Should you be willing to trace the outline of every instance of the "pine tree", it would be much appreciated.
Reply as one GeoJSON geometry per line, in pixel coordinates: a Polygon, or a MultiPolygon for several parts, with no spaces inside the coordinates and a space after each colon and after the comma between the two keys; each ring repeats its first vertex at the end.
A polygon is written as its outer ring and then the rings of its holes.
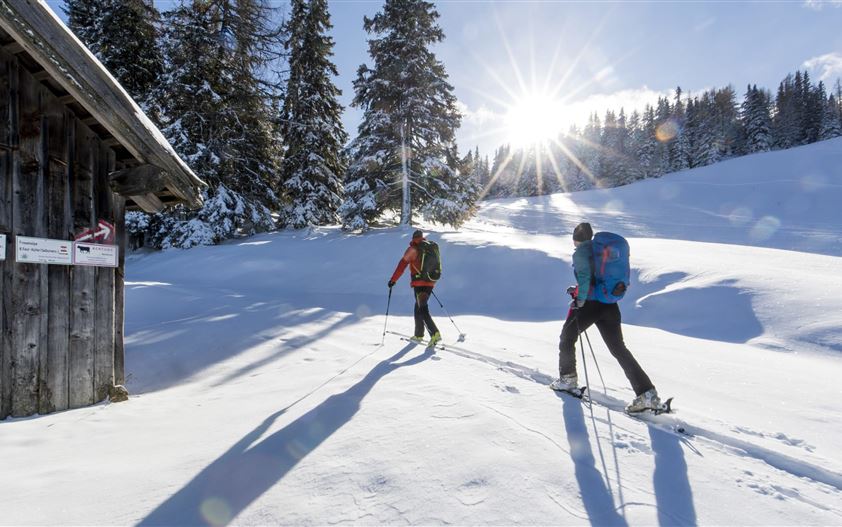
{"type": "Polygon", "coordinates": [[[445,68],[429,48],[445,38],[436,21],[439,16],[431,3],[420,0],[387,0],[382,11],[364,21],[364,29],[375,37],[369,40],[369,53],[374,63],[372,68],[362,64],[354,83],[355,93],[353,105],[364,110],[363,119],[350,149],[352,160],[346,176],[346,199],[339,211],[346,229],[367,229],[386,209],[402,209],[404,221],[411,222],[411,210],[421,210],[425,217],[438,219],[454,217],[453,210],[461,208],[468,215],[473,203],[455,203],[451,197],[460,195],[469,187],[460,177],[453,158],[454,134],[461,121],[452,87],[448,82],[445,68]],[[409,180],[410,202],[402,183],[404,159],[409,180]]]}
{"type": "Polygon", "coordinates": [[[482,188],[478,181],[471,177],[470,170],[459,163],[457,147],[454,143],[447,152],[446,159],[447,166],[452,174],[449,182],[439,179],[434,179],[432,183],[449,186],[442,188],[422,210],[423,217],[427,221],[459,227],[471,216],[475,213],[475,205],[479,198],[482,188]]]}
{"type": "Polygon", "coordinates": [[[258,32],[255,28],[264,24],[256,17],[261,13],[256,4],[246,1],[235,3],[225,0],[191,0],[167,13],[164,46],[167,62],[162,88],[165,135],[194,171],[209,184],[204,207],[196,212],[177,210],[149,224],[158,226],[153,238],[160,247],[186,247],[215,243],[238,234],[249,234],[275,228],[270,209],[277,206],[278,201],[272,189],[273,180],[277,178],[277,160],[279,153],[272,144],[270,116],[271,96],[259,91],[263,83],[255,77],[267,59],[264,50],[256,49],[261,38],[272,32],[258,32]]]}
{"type": "Polygon", "coordinates": [[[286,151],[282,166],[283,192],[290,202],[284,213],[283,223],[296,228],[336,223],[338,219],[337,211],[342,201],[342,176],[345,170],[343,147],[348,138],[341,121],[342,108],[337,99],[342,94],[331,79],[339,74],[331,61],[333,41],[327,34],[331,26],[326,0],[294,0],[285,44],[289,57],[290,70],[282,116],[282,128],[286,146],[286,151]]]}
{"type": "MultiPolygon", "coordinates": [[[[816,86],[809,89],[805,94],[805,103],[803,111],[804,139],[805,143],[812,143],[818,141],[820,137],[824,120],[824,114],[826,110],[827,94],[824,84],[821,80],[816,86]]],[[[809,82],[809,78],[805,72],[805,77],[809,82]]]]}
{"type": "Polygon", "coordinates": [[[682,92],[681,88],[677,87],[675,93],[675,101],[672,108],[672,115],[671,120],[675,135],[674,139],[670,143],[670,148],[669,152],[670,160],[670,171],[680,171],[689,168],[689,140],[688,136],[685,132],[687,118],[684,103],[681,98],[682,92]]]}
{"type": "Polygon", "coordinates": [[[657,139],[657,126],[654,107],[647,105],[644,112],[640,139],[638,142],[638,151],[639,165],[642,178],[649,177],[656,177],[658,164],[657,156],[659,143],[657,139]]]}
{"type": "Polygon", "coordinates": [[[105,5],[111,0],[65,0],[64,11],[68,18],[68,26],[80,40],[94,55],[98,55],[102,40],[101,30],[102,32],[102,12],[105,5]]]}
{"type": "Polygon", "coordinates": [[[656,145],[654,158],[655,168],[654,176],[659,177],[671,171],[670,144],[675,138],[676,134],[676,126],[672,119],[672,115],[673,111],[668,99],[659,97],[655,113],[657,123],[656,136],[658,141],[656,145]]]}
{"type": "Polygon", "coordinates": [[[626,169],[620,182],[621,185],[629,184],[644,177],[644,173],[641,161],[642,147],[645,142],[645,138],[643,125],[640,113],[635,110],[632,113],[628,121],[628,139],[627,150],[628,160],[626,169]]]}
{"type": "Polygon", "coordinates": [[[491,170],[491,174],[490,187],[487,194],[487,198],[493,198],[506,197],[514,195],[514,190],[511,185],[514,180],[514,171],[516,164],[514,161],[514,153],[509,145],[503,145],[496,150],[491,170]]]}
{"type": "Polygon", "coordinates": [[[598,185],[598,174],[601,173],[599,149],[602,136],[602,124],[597,114],[593,113],[583,131],[581,139],[574,153],[583,165],[582,172],[587,181],[583,189],[592,188],[598,185]]]}
{"type": "Polygon", "coordinates": [[[159,46],[160,35],[157,28],[160,21],[160,13],[149,0],[69,0],[66,6],[70,27],[97,57],[107,69],[154,121],[158,122],[157,106],[152,96],[160,81],[163,70],[163,59],[159,46]]]}
{"type": "Polygon", "coordinates": [[[842,112],[838,103],[835,95],[831,94],[827,101],[825,110],[823,114],[823,118],[820,136],[820,140],[825,140],[837,137],[842,136],[842,112]]]}
{"type": "Polygon", "coordinates": [[[800,135],[802,131],[800,110],[802,97],[801,91],[801,81],[800,72],[794,77],[790,74],[779,84],[775,105],[776,109],[773,119],[773,124],[775,143],[778,148],[785,149],[800,144],[800,135]]]}
{"type": "Polygon", "coordinates": [[[608,110],[605,115],[600,143],[599,156],[599,186],[608,188],[618,186],[622,181],[625,170],[625,115],[621,112],[619,120],[613,111],[608,110]]]}
{"type": "Polygon", "coordinates": [[[761,90],[754,86],[748,86],[744,100],[741,107],[741,117],[746,136],[746,153],[752,153],[769,151],[772,145],[771,130],[772,122],[769,107],[769,95],[761,90]]]}

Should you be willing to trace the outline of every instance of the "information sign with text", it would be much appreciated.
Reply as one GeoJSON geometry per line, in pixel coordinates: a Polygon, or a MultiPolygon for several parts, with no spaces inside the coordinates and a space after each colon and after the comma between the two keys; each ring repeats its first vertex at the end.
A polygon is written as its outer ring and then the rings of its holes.
{"type": "Polygon", "coordinates": [[[118,267],[118,247],[115,245],[106,245],[78,242],[74,242],[73,263],[77,265],[109,267],[118,267]]]}
{"type": "Polygon", "coordinates": [[[16,256],[17,263],[28,263],[51,264],[72,265],[72,241],[37,238],[18,236],[15,238],[16,256]]]}

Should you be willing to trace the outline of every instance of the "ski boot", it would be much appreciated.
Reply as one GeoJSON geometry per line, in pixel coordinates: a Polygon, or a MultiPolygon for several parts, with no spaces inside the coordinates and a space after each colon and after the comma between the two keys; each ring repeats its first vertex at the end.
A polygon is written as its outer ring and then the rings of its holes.
{"type": "Polygon", "coordinates": [[[633,400],[625,409],[627,413],[637,413],[649,410],[656,412],[661,411],[662,407],[661,401],[655,388],[651,388],[633,399],[633,400]]]}
{"type": "Polygon", "coordinates": [[[432,335],[428,344],[428,347],[435,347],[437,343],[441,341],[442,337],[440,333],[440,332],[437,331],[432,335]]]}

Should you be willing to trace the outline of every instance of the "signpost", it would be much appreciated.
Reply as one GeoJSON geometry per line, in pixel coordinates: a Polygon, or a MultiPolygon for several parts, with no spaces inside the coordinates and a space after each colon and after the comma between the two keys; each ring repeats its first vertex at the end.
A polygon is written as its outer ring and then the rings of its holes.
{"type": "Polygon", "coordinates": [[[64,240],[56,240],[18,236],[15,238],[16,244],[16,261],[20,263],[30,263],[49,264],[72,265],[72,248],[73,242],[64,240]]]}
{"type": "Polygon", "coordinates": [[[79,242],[74,242],[73,263],[77,265],[108,267],[118,267],[118,247],[115,245],[107,245],[79,242]]]}

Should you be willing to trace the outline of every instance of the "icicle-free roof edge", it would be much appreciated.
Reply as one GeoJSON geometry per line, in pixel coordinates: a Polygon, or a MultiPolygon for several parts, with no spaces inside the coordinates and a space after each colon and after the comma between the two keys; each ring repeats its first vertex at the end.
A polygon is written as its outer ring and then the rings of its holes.
{"type": "Polygon", "coordinates": [[[124,147],[140,162],[157,166],[170,175],[171,184],[167,188],[190,208],[199,208],[202,204],[201,189],[206,186],[176,153],[160,131],[103,65],[65,25],[43,0],[0,0],[0,27],[19,43],[28,54],[44,68],[46,72],[101,124],[124,147]]]}

